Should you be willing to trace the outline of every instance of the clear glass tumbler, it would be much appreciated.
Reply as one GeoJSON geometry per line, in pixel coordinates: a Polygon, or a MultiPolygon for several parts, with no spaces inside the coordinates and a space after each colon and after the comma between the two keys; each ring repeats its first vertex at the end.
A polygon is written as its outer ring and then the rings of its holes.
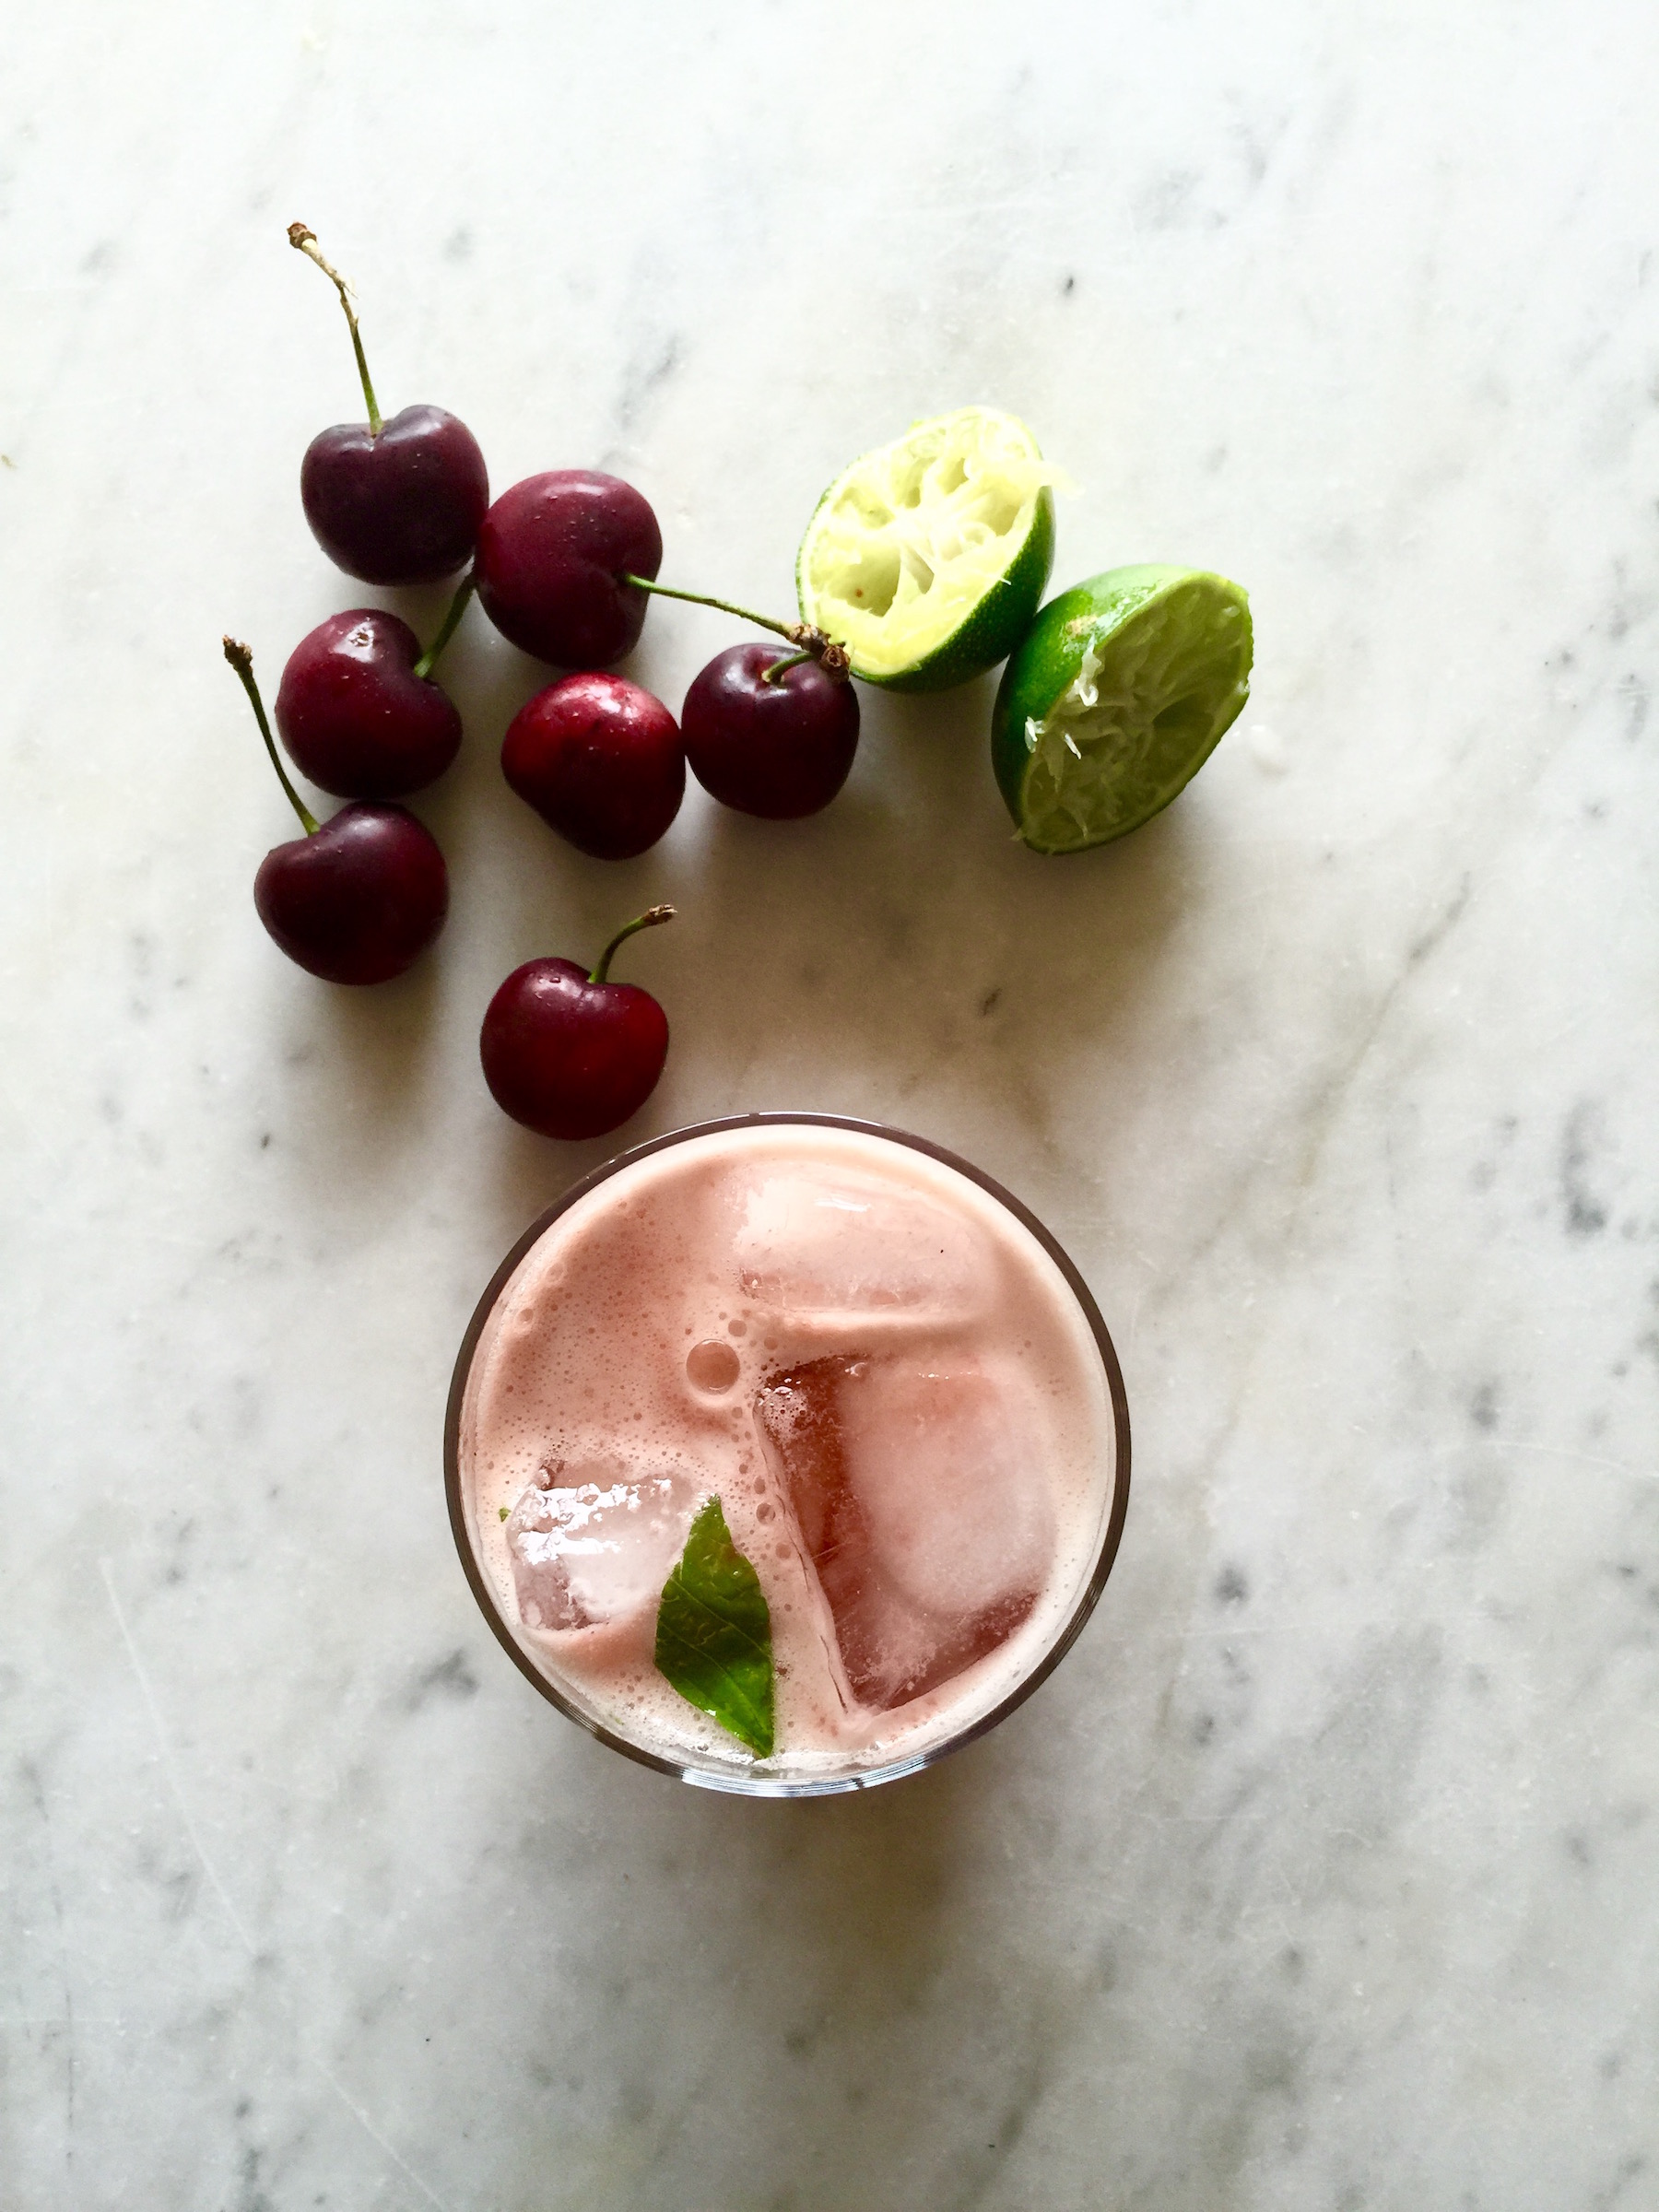
{"type": "Polygon", "coordinates": [[[789,1112],[735,1116],[678,1129],[622,1154],[575,1182],[529,1227],[506,1255],[480,1299],[460,1347],[450,1394],[444,1440],[446,1483],[452,1525],[464,1572],[489,1625],[508,1654],[541,1695],[597,1738],[631,1759],[695,1785],[759,1797],[815,1796],[868,1788],[918,1771],[994,1728],[1046,1678],[1078,1636],[1102,1591],[1118,1550],[1126,1513],[1130,1467],[1130,1433],[1124,1385],[1111,1336],[1084,1280],[1053,1234],[1030,1210],[982,1170],[925,1138],[891,1127],[837,1115],[789,1112]],[[650,1157],[724,1132],[794,1127],[853,1132],[859,1138],[915,1152],[986,1193],[1046,1254],[1082,1316],[1099,1357],[1109,1406],[1111,1465],[1101,1488],[1098,1533],[1073,1603],[1014,1682],[989,1704],[967,1700],[959,1726],[886,1759],[852,1752],[840,1767],[818,1759],[809,1771],[790,1772],[787,1753],[759,1763],[712,1747],[689,1753],[683,1745],[652,1741],[649,1732],[599,1708],[577,1682],[561,1680],[545,1645],[535,1644],[504,1611],[480,1559],[464,1461],[468,1385],[478,1347],[494,1309],[525,1257],[554,1223],[621,1171],[650,1157]]]}

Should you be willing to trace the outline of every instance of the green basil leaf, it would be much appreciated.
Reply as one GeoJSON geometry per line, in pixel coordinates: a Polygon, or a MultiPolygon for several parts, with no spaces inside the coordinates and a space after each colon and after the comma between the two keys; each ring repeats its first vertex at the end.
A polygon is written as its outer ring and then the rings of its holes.
{"type": "Polygon", "coordinates": [[[761,1759],[771,1756],[774,1739],[773,1673],[770,1612],[755,1570],[732,1542],[718,1496],[708,1499],[693,1521],[683,1555],[665,1585],[657,1617],[655,1666],[684,1699],[734,1734],[761,1759]]]}

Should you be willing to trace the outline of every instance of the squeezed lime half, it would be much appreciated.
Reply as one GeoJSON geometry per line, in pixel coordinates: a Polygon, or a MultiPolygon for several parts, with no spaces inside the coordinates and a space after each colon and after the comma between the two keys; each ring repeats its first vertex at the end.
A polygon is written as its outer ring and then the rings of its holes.
{"type": "Polygon", "coordinates": [[[797,590],[803,618],[848,648],[853,676],[899,691],[935,692],[966,682],[1004,660],[1023,636],[1040,603],[1053,559],[1053,479],[1029,429],[1015,417],[988,407],[970,406],[917,423],[900,439],[862,456],[826,491],[805,534],[797,559],[797,590]]]}
{"type": "Polygon", "coordinates": [[[1253,628],[1246,593],[1219,575],[1176,567],[1146,565],[1113,570],[1067,591],[1043,607],[1005,671],[993,713],[993,764],[1001,791],[1024,841],[1034,851],[1055,853],[1083,850],[1125,835],[1171,804],[1200,768],[1246,702],[1253,655],[1253,628]]]}

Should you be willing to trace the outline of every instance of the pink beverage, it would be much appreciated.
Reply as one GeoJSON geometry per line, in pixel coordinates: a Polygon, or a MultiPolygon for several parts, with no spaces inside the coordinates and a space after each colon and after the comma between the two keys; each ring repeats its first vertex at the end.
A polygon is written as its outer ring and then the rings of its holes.
{"type": "Polygon", "coordinates": [[[452,1518],[474,1591],[518,1664],[553,1700],[617,1747],[697,1782],[764,1794],[865,1787],[912,1769],[994,1723],[1048,1671],[1080,1628],[1109,1571],[1127,1503],[1128,1426],[1115,1356],[1087,1289],[1044,1230],[985,1178],[917,1140],[823,1117],[773,1115],[690,1131],[644,1147],[577,1187],[520,1243],[482,1301],[457,1368],[448,1438],[452,1518]],[[658,1601],[697,1512],[717,1494],[734,1543],[754,1567],[771,1614],[776,1746],[761,1761],[674,1688],[653,1664],[658,1601]]]}

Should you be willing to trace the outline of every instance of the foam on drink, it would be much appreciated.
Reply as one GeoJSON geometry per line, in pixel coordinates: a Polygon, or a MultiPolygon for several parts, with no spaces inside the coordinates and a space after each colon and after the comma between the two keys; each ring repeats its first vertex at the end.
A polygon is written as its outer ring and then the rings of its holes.
{"type": "Polygon", "coordinates": [[[535,1665],[571,1700],[617,1733],[664,1756],[739,1767],[747,1754],[655,1673],[656,1602],[700,1501],[717,1491],[734,1540],[756,1568],[771,1609],[778,1747],[767,1769],[793,1778],[886,1764],[955,1734],[1018,1686],[1071,1616],[1098,1554],[1115,1481],[1113,1419],[1101,1357],[1085,1316],[1050,1254],[1003,1206],[966,1177],[912,1147],[859,1132],[797,1123],[708,1132],[622,1168],[559,1216],[522,1261],[490,1312],[468,1370],[458,1465],[472,1542],[500,1613],[535,1665]]]}

